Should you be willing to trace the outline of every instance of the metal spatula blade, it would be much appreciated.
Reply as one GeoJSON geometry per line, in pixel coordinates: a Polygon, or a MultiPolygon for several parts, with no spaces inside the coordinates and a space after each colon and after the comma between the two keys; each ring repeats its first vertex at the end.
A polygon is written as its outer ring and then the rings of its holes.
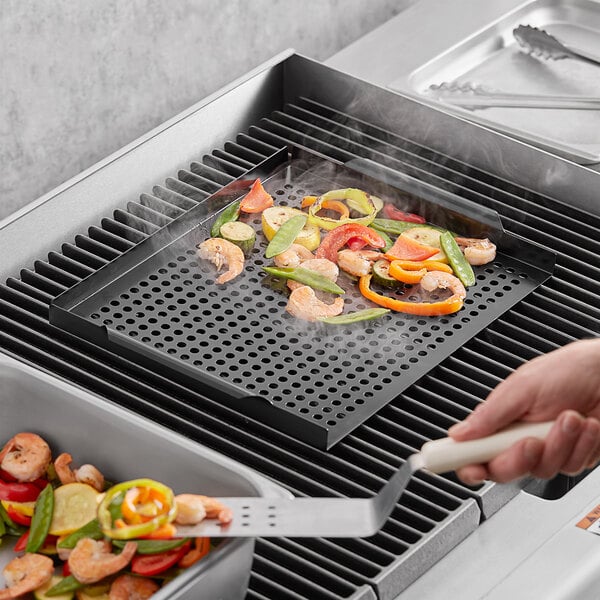
{"type": "Polygon", "coordinates": [[[447,437],[426,443],[418,454],[412,455],[393,475],[375,497],[364,499],[340,498],[295,498],[291,499],[247,497],[217,498],[225,505],[232,510],[234,517],[231,523],[221,526],[215,519],[207,519],[195,526],[177,526],[177,537],[367,537],[375,534],[385,522],[417,469],[424,468],[436,473],[446,472],[473,463],[487,462],[517,441],[526,437],[545,438],[553,422],[532,424],[518,424],[486,438],[458,443],[447,437]]]}

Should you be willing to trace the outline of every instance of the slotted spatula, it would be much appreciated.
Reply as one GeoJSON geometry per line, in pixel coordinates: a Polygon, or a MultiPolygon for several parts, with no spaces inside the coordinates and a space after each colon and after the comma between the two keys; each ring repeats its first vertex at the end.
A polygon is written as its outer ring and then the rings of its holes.
{"type": "Polygon", "coordinates": [[[340,498],[295,498],[287,499],[255,497],[243,497],[217,498],[233,511],[233,521],[226,525],[219,525],[215,519],[207,519],[195,526],[177,526],[177,537],[367,537],[375,534],[388,518],[394,506],[407,486],[413,473],[418,469],[424,468],[435,473],[447,472],[468,464],[486,462],[519,440],[528,437],[545,438],[554,422],[534,423],[519,423],[489,437],[458,443],[450,438],[444,438],[425,443],[419,453],[410,456],[383,487],[375,497],[364,499],[340,498]]]}

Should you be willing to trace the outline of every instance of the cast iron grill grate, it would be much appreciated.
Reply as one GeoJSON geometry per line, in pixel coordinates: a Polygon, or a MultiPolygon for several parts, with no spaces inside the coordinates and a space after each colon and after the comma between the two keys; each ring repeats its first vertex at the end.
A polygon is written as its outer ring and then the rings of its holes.
{"type": "MultiPolygon", "coordinates": [[[[146,237],[139,221],[130,220],[125,210],[62,245],[61,252],[53,252],[0,286],[0,347],[4,352],[60,375],[251,466],[282,483],[298,495],[363,495],[376,491],[393,469],[425,440],[442,436],[448,426],[467,415],[501,379],[525,360],[579,338],[599,333],[600,267],[585,258],[600,253],[598,238],[599,218],[499,180],[316,103],[303,101],[304,123],[333,121],[332,131],[341,131],[362,144],[352,156],[362,156],[384,144],[403,168],[419,170],[422,176],[499,211],[508,229],[555,250],[559,258],[552,278],[453,354],[328,452],[318,451],[255,420],[243,417],[209,398],[48,324],[49,302],[68,287],[72,278],[78,281],[137,243],[131,239],[146,237]],[[576,245],[567,241],[572,230],[580,236],[576,245]],[[553,226],[559,234],[546,234],[545,225],[553,226]]],[[[381,533],[368,540],[287,540],[258,542],[248,598],[286,600],[325,598],[372,598],[372,587],[383,597],[393,597],[470,531],[468,523],[457,523],[472,495],[476,496],[488,517],[505,498],[502,486],[488,486],[474,495],[452,479],[418,474],[381,533]],[[291,586],[276,583],[282,569],[291,573],[291,586]],[[300,577],[305,585],[300,589],[292,586],[300,577]],[[406,555],[417,557],[418,569],[406,555]]],[[[238,154],[236,146],[248,148],[265,158],[285,143],[263,145],[267,134],[255,129],[256,135],[239,134],[235,141],[202,161],[236,178],[254,164],[238,154]]],[[[152,197],[187,211],[209,195],[175,179],[152,190],[152,197]]],[[[315,149],[323,144],[309,141],[315,149]]]]}

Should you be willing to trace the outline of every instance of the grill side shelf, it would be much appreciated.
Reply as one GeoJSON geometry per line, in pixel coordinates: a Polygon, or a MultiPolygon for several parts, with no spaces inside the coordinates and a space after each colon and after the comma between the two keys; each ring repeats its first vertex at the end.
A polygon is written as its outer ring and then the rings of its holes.
{"type": "MultiPolygon", "coordinates": [[[[401,313],[392,313],[376,321],[336,327],[299,321],[286,313],[287,291],[263,273],[265,239],[246,261],[243,275],[223,286],[214,285],[214,269],[198,259],[194,247],[208,236],[213,216],[210,209],[220,209],[237,197],[234,182],[57,298],[50,307],[50,322],[153,369],[165,370],[193,385],[208,389],[237,410],[319,448],[328,450],[548,278],[548,273],[501,252],[494,263],[477,269],[477,280],[459,313],[442,317],[421,318],[401,313]]],[[[280,165],[264,182],[278,204],[298,205],[303,193],[319,193],[339,187],[360,187],[385,198],[416,202],[426,214],[436,214],[438,225],[460,224],[462,230],[472,235],[490,232],[496,237],[507,238],[492,210],[483,215],[484,224],[468,217],[469,206],[461,210],[461,198],[447,193],[427,194],[427,188],[405,181],[405,190],[328,160],[304,149],[292,148],[290,162],[284,149],[260,165],[262,170],[280,165]]],[[[369,306],[350,279],[341,277],[347,313],[369,306]]],[[[260,231],[260,214],[247,221],[260,231]]],[[[396,293],[410,297],[413,293],[408,289],[396,293]]],[[[529,244],[536,253],[545,251],[529,244]]],[[[244,178],[258,176],[254,170],[244,178]]]]}

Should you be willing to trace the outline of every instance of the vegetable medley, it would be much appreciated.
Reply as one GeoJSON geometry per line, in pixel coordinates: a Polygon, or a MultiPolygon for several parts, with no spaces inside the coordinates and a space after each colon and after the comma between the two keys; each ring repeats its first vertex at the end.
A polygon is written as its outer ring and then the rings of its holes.
{"type": "Polygon", "coordinates": [[[0,590],[0,600],[18,598],[31,593],[36,598],[119,600],[123,598],[149,598],[166,583],[207,555],[211,548],[210,538],[175,538],[176,524],[189,525],[198,523],[205,518],[216,518],[222,525],[232,521],[232,512],[213,498],[190,494],[175,495],[169,487],[151,479],[138,479],[110,485],[94,465],[83,465],[73,470],[71,454],[63,453],[53,459],[49,444],[37,434],[22,431],[8,440],[0,452],[0,539],[11,536],[17,538],[14,550],[17,556],[4,567],[3,574],[7,587],[0,590]]]}
{"type": "Polygon", "coordinates": [[[434,316],[455,313],[461,309],[469,287],[476,283],[472,266],[487,264],[495,259],[496,247],[489,239],[465,238],[427,222],[421,215],[406,212],[358,188],[331,190],[320,196],[305,196],[299,207],[277,206],[257,178],[248,194],[221,212],[211,227],[211,237],[198,245],[198,257],[211,261],[219,271],[226,268],[215,281],[222,285],[242,274],[246,257],[256,245],[256,231],[246,220],[245,214],[261,214],[261,232],[268,242],[264,256],[275,263],[262,269],[271,276],[285,280],[290,291],[286,311],[299,319],[336,324],[345,324],[379,317],[391,310],[423,316],[434,316]],[[378,307],[344,313],[344,288],[339,283],[340,270],[345,273],[344,279],[357,283],[361,295],[378,307]]]}

